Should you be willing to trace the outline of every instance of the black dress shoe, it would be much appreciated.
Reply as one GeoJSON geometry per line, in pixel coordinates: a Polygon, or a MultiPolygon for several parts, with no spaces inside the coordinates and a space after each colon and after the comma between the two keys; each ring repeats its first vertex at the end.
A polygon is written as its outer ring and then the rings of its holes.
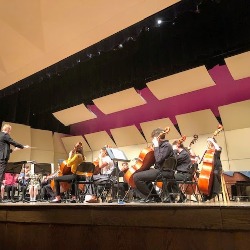
{"type": "Polygon", "coordinates": [[[76,201],[77,200],[74,199],[70,200],[70,203],[76,203],[76,201]]]}
{"type": "Polygon", "coordinates": [[[182,192],[180,195],[180,199],[176,202],[179,203],[184,203],[186,201],[186,197],[182,192]]]}
{"type": "Polygon", "coordinates": [[[11,200],[12,203],[16,203],[16,200],[12,199],[11,200]]]}

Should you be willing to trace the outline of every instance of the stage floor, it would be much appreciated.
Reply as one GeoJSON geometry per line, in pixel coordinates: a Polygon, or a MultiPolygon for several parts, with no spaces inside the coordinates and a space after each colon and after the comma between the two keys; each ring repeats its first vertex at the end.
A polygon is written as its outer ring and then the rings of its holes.
{"type": "Polygon", "coordinates": [[[30,248],[25,245],[25,249],[53,249],[57,248],[68,249],[110,249],[167,249],[171,250],[186,249],[195,249],[244,250],[249,248],[250,242],[250,202],[210,202],[189,202],[183,203],[141,203],[135,202],[120,204],[116,202],[110,203],[59,203],[37,202],[26,203],[21,202],[13,203],[0,203],[0,242],[7,247],[2,249],[19,249],[24,243],[34,248],[30,248]],[[210,242],[203,248],[205,242],[210,242]]]}

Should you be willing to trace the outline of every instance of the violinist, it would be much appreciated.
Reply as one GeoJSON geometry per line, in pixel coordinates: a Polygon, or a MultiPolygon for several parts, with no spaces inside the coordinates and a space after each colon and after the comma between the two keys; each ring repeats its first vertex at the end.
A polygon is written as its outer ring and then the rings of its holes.
{"type": "MultiPolygon", "coordinates": [[[[65,175],[59,176],[54,178],[55,194],[55,199],[52,200],[51,203],[61,203],[60,190],[60,182],[69,182],[69,183],[73,182],[76,178],[80,177],[83,173],[78,172],[77,169],[78,165],[84,161],[85,161],[85,157],[83,151],[82,143],[78,142],[74,147],[74,149],[70,151],[69,156],[67,162],[67,167],[70,168],[70,173],[69,175],[65,175]]],[[[72,192],[71,190],[72,198],[71,203],[76,203],[75,190],[75,185],[72,185],[72,192]]]]}
{"type": "MultiPolygon", "coordinates": [[[[154,195],[152,197],[148,197],[150,194],[150,190],[151,190],[150,186],[154,180],[158,177],[161,172],[164,177],[165,177],[169,179],[173,179],[174,172],[172,171],[161,171],[161,168],[165,160],[166,159],[170,157],[174,156],[174,154],[172,146],[169,142],[169,141],[165,139],[165,130],[161,129],[162,128],[157,128],[152,131],[151,135],[154,152],[155,162],[154,167],[144,171],[138,172],[133,175],[133,179],[135,183],[137,190],[141,195],[142,198],[140,202],[144,202],[148,203],[153,202],[159,202],[161,201],[160,197],[158,197],[154,195]]],[[[153,192],[156,193],[156,191],[153,192]]]]}
{"type": "MultiPolygon", "coordinates": [[[[192,163],[191,159],[190,154],[184,147],[183,143],[179,140],[175,140],[172,144],[175,155],[177,161],[176,170],[174,177],[177,181],[180,180],[191,180],[192,178],[193,171],[192,168],[192,163]]],[[[178,199],[177,203],[182,203],[186,201],[186,197],[181,190],[179,201],[178,199]]],[[[172,187],[173,191],[176,192],[180,191],[178,188],[176,182],[172,187]]],[[[170,196],[170,202],[174,202],[174,197],[172,196],[170,196]]]]}
{"type": "Polygon", "coordinates": [[[211,188],[210,194],[206,195],[203,195],[202,200],[204,202],[208,200],[212,199],[221,193],[221,181],[222,165],[220,157],[222,149],[217,143],[216,139],[214,138],[208,138],[207,141],[207,148],[214,151],[213,160],[213,166],[214,164],[213,173],[213,180],[211,188]]]}

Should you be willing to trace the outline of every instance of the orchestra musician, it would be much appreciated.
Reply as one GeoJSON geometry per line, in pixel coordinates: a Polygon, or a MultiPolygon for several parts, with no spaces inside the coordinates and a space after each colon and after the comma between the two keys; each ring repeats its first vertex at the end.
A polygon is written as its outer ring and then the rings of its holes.
{"type": "MultiPolygon", "coordinates": [[[[101,149],[98,156],[98,158],[93,162],[97,163],[96,166],[97,164],[96,168],[99,168],[100,172],[101,173],[95,174],[93,175],[93,179],[95,184],[98,185],[98,183],[101,183],[107,181],[110,175],[113,171],[115,168],[113,160],[109,157],[107,150],[107,148],[106,146],[102,148],[101,149]]],[[[95,194],[94,193],[94,188],[92,187],[88,187],[88,193],[85,197],[85,202],[90,203],[95,203],[99,202],[95,194]]]]}
{"type": "Polygon", "coordinates": [[[15,192],[17,188],[18,176],[18,174],[9,173],[5,173],[3,182],[2,183],[1,190],[1,194],[2,202],[4,199],[4,193],[6,190],[7,198],[7,202],[11,200],[11,202],[15,203],[16,202],[14,198],[15,192]],[[10,194],[11,191],[11,196],[10,194]]]}
{"type": "MultiPolygon", "coordinates": [[[[11,130],[12,129],[11,125],[7,124],[4,124],[0,133],[0,186],[1,186],[5,171],[10,155],[10,153],[19,149],[27,148],[31,148],[30,147],[29,145],[25,145],[25,146],[19,143],[14,141],[10,136],[11,130]],[[10,145],[12,145],[16,148],[12,149],[10,148],[10,145]]],[[[0,201],[1,203],[1,199],[0,201]]]]}
{"type": "Polygon", "coordinates": [[[216,139],[214,138],[208,138],[207,141],[208,146],[207,144],[208,149],[212,149],[214,151],[213,160],[213,180],[210,194],[206,195],[203,194],[202,201],[205,202],[214,198],[219,194],[221,193],[221,179],[222,169],[222,165],[220,157],[222,149],[217,143],[216,139]]]}
{"type": "Polygon", "coordinates": [[[18,177],[18,180],[22,194],[21,200],[22,198],[23,202],[25,200],[26,190],[27,192],[27,187],[29,183],[30,179],[30,177],[31,173],[30,175],[31,170],[30,169],[30,165],[23,165],[23,166],[20,173],[18,177]]]}
{"type": "MultiPolygon", "coordinates": [[[[149,186],[158,176],[161,173],[165,178],[172,179],[174,175],[174,172],[170,170],[162,171],[161,170],[161,168],[165,160],[166,159],[170,157],[174,156],[174,154],[172,146],[166,138],[165,140],[165,133],[163,129],[159,128],[153,130],[151,134],[152,142],[154,149],[154,153],[155,161],[154,168],[149,168],[151,169],[139,172],[138,172],[133,175],[133,179],[135,183],[137,189],[143,198],[142,198],[140,202],[147,202],[145,203],[153,202],[159,202],[161,201],[160,197],[148,197],[150,193],[150,188],[149,186]]],[[[164,201],[168,202],[167,200],[164,201]]]]}
{"type": "MultiPolygon", "coordinates": [[[[172,143],[175,156],[177,161],[176,170],[174,177],[177,181],[180,180],[191,180],[192,178],[193,172],[192,163],[191,159],[190,154],[187,150],[186,151],[183,144],[180,140],[176,140],[172,143]]],[[[177,203],[182,203],[186,201],[186,197],[182,191],[181,190],[179,201],[178,199],[177,203]]],[[[172,187],[172,188],[174,192],[178,192],[179,190],[176,183],[174,183],[172,187]]],[[[174,197],[172,196],[170,196],[170,201],[173,202],[174,202],[174,197]]]]}
{"type": "MultiPolygon", "coordinates": [[[[77,170],[78,165],[86,160],[83,151],[82,143],[78,142],[74,147],[74,149],[70,151],[69,156],[67,161],[67,165],[66,167],[70,168],[70,174],[66,175],[59,176],[54,178],[55,194],[55,199],[52,200],[51,203],[61,203],[60,188],[60,182],[72,182],[77,178],[81,178],[82,173],[78,171],[77,170]]],[[[75,185],[71,185],[72,191],[71,189],[72,198],[71,203],[76,203],[75,190],[75,185]]]]}

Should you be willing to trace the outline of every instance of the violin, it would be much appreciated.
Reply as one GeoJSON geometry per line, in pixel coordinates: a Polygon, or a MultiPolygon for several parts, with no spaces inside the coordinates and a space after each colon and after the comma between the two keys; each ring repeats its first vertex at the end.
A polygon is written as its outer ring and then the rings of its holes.
{"type": "MultiPolygon", "coordinates": [[[[198,181],[198,186],[200,191],[206,195],[208,195],[210,194],[213,181],[213,174],[214,164],[213,160],[215,151],[216,150],[212,148],[208,148],[203,155],[203,156],[200,162],[203,161],[203,166],[202,166],[198,181]]],[[[218,128],[213,134],[213,138],[219,134],[223,129],[223,126],[219,124],[218,128]]]]}

